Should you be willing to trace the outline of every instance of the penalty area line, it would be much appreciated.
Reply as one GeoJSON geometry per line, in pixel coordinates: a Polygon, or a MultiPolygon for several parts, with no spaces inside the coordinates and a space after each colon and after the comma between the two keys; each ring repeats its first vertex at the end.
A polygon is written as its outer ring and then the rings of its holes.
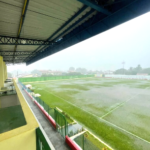
{"type": "MultiPolygon", "coordinates": [[[[129,101],[133,99],[137,96],[141,94],[143,94],[141,93],[143,92],[139,93],[130,98],[125,101],[124,101],[113,109],[108,112],[99,118],[102,119],[117,109],[124,105],[129,101]]],[[[144,89],[146,89],[150,88],[148,87],[146,88],[144,89]]]]}
{"type": "Polygon", "coordinates": [[[134,98],[140,94],[138,94],[125,101],[120,104],[113,109],[108,112],[99,118],[102,119],[117,109],[124,105],[126,104],[124,103],[126,103],[134,98]]]}

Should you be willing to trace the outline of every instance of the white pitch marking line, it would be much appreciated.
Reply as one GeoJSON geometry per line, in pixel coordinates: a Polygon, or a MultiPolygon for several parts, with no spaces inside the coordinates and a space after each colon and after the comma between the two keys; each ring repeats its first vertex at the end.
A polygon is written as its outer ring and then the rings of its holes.
{"type": "Polygon", "coordinates": [[[113,109],[108,112],[99,118],[102,119],[103,118],[118,108],[122,106],[129,101],[139,95],[138,93],[137,95],[136,95],[125,101],[120,104],[113,109]]]}
{"type": "Polygon", "coordinates": [[[109,124],[110,124],[115,127],[127,133],[133,135],[131,136],[135,136],[135,137],[140,139],[141,140],[150,144],[150,142],[132,133],[116,125],[112,123],[107,121],[107,120],[102,119],[103,121],[108,123],[109,124]]]}
{"type": "MultiPolygon", "coordinates": [[[[82,109],[79,107],[75,105],[70,102],[69,102],[66,100],[50,92],[46,90],[44,90],[55,96],[61,99],[74,106],[80,109],[81,110],[85,111],[85,112],[90,114],[90,115],[94,116],[99,119],[102,120],[107,123],[113,126],[114,126],[119,129],[137,138],[141,140],[150,144],[150,142],[132,133],[114,124],[103,119],[98,116],[91,113],[83,109],[82,109]]],[[[148,86],[148,88],[149,88],[149,87],[148,86]]]]}
{"type": "MultiPolygon", "coordinates": [[[[142,93],[139,93],[137,94],[123,102],[117,106],[113,109],[108,112],[99,118],[102,119],[103,118],[118,108],[119,108],[129,101],[136,97],[137,96],[141,94],[142,93]]],[[[150,88],[148,87],[146,88],[144,89],[146,89],[150,88]]]]}

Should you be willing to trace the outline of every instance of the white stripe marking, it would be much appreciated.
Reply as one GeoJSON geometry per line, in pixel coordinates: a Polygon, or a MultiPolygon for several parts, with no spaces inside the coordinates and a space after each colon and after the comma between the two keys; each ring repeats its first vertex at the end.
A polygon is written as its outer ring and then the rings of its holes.
{"type": "MultiPolygon", "coordinates": [[[[113,109],[108,112],[99,118],[102,119],[103,118],[115,110],[119,108],[129,101],[136,97],[137,96],[141,94],[142,93],[139,93],[137,94],[129,99],[128,99],[117,106],[113,109]]],[[[150,88],[148,87],[146,88],[144,89],[146,89],[150,88]]]]}

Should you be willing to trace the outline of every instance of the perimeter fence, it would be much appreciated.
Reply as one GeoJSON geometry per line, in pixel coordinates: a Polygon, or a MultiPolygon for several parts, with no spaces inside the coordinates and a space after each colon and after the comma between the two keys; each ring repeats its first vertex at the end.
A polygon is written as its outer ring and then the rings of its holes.
{"type": "Polygon", "coordinates": [[[22,86],[34,99],[35,100],[39,103],[48,114],[54,119],[55,119],[54,114],[54,108],[51,107],[47,104],[41,99],[39,97],[35,97],[33,93],[33,91],[28,88],[23,84],[20,82],[19,82],[22,86]]]}
{"type": "Polygon", "coordinates": [[[41,81],[56,80],[67,79],[82,78],[90,77],[94,77],[94,75],[71,75],[73,76],[67,75],[69,76],[56,76],[42,77],[36,77],[22,78],[17,79],[21,82],[32,82],[41,81]]]}
{"type": "Polygon", "coordinates": [[[60,112],[56,109],[54,109],[54,114],[55,118],[56,126],[57,131],[65,138],[66,135],[68,135],[68,123],[66,117],[60,112]]]}
{"type": "Polygon", "coordinates": [[[74,141],[80,146],[82,150],[108,150],[106,147],[106,149],[102,146],[103,147],[99,148],[91,142],[88,138],[86,133],[83,134],[75,138],[74,141]]]}

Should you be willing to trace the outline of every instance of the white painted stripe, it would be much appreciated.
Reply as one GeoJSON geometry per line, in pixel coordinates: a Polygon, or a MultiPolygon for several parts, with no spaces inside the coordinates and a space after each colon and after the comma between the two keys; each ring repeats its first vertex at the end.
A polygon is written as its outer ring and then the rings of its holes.
{"type": "Polygon", "coordinates": [[[150,144],[150,142],[132,133],[114,124],[103,119],[102,118],[103,121],[121,130],[139,139],[145,142],[150,144]]]}
{"type": "Polygon", "coordinates": [[[70,137],[70,139],[74,140],[76,138],[81,135],[85,133],[87,131],[83,131],[79,133],[70,137]]]}
{"type": "Polygon", "coordinates": [[[108,112],[99,118],[101,118],[101,119],[105,117],[111,113],[112,112],[124,105],[126,104],[124,103],[126,103],[134,98],[140,94],[138,94],[134,96],[125,101],[121,103],[113,109],[108,112]]]}
{"type": "MultiPolygon", "coordinates": [[[[117,106],[113,109],[108,112],[99,118],[101,118],[101,119],[108,115],[112,112],[124,105],[126,104],[124,103],[126,103],[134,98],[139,95],[143,93],[139,93],[137,94],[123,102],[117,106]]],[[[146,88],[144,89],[146,89],[150,88],[148,87],[146,88]]]]}

